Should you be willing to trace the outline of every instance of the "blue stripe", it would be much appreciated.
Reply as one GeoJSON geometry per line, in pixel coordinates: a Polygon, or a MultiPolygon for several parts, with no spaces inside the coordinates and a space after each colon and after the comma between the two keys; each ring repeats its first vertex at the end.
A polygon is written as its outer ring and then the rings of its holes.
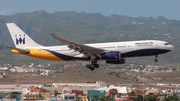
{"type": "Polygon", "coordinates": [[[80,60],[90,60],[90,58],[82,57],[74,57],[66,55],[53,51],[45,49],[43,50],[45,50],[60,58],[66,61],[80,60]]]}
{"type": "Polygon", "coordinates": [[[122,58],[131,57],[145,56],[150,56],[162,54],[170,51],[171,50],[159,49],[140,49],[142,50],[137,50],[129,52],[122,54],[121,55],[122,58]]]}

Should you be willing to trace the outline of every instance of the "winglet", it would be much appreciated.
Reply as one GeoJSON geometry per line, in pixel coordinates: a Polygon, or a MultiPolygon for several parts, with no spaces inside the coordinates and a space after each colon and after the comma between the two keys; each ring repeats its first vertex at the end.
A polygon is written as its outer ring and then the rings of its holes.
{"type": "Polygon", "coordinates": [[[30,50],[25,50],[13,47],[7,46],[5,47],[16,50],[22,52],[20,53],[29,54],[30,52],[30,50]]]}
{"type": "Polygon", "coordinates": [[[62,42],[66,44],[70,44],[72,42],[70,41],[66,40],[59,37],[52,33],[50,33],[53,38],[62,42]]]}
{"type": "Polygon", "coordinates": [[[55,35],[56,34],[50,33],[53,38],[58,39],[60,38],[55,35]]]}

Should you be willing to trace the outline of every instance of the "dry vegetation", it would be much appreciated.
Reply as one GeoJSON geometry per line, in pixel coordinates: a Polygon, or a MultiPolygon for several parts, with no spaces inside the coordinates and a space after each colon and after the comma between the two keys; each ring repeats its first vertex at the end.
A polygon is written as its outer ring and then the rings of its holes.
{"type": "Polygon", "coordinates": [[[129,83],[133,83],[127,80],[124,80],[120,78],[118,78],[112,75],[107,74],[103,72],[99,69],[94,70],[96,71],[91,71],[85,68],[81,67],[78,68],[69,68],[63,73],[57,73],[53,75],[45,76],[40,76],[36,74],[29,73],[13,74],[9,74],[7,78],[4,78],[0,79],[0,84],[32,84],[32,83],[49,84],[63,82],[91,82],[100,81],[98,80],[103,81],[107,83],[122,83],[124,82],[129,83]]]}
{"type": "Polygon", "coordinates": [[[174,72],[159,73],[154,75],[153,76],[157,78],[162,78],[162,80],[161,81],[169,83],[180,83],[180,71],[176,71],[174,72]]]}
{"type": "Polygon", "coordinates": [[[48,84],[64,82],[75,82],[73,83],[82,82],[84,83],[89,82],[102,81],[110,84],[120,84],[124,83],[129,84],[127,83],[134,84],[142,84],[144,78],[144,81],[146,84],[155,85],[159,82],[162,83],[180,83],[180,72],[159,73],[144,73],[146,74],[141,73],[137,73],[124,71],[116,69],[107,69],[101,70],[103,69],[97,69],[93,71],[91,71],[87,69],[82,67],[78,67],[74,68],[70,67],[63,72],[65,73],[57,73],[53,75],[45,76],[40,76],[36,74],[32,73],[11,74],[8,75],[8,77],[0,79],[0,84],[33,84],[31,83],[40,84],[48,84]]]}

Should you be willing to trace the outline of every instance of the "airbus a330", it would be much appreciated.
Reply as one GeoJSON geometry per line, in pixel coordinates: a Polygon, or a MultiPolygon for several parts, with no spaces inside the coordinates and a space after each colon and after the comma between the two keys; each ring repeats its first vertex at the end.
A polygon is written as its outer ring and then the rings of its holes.
{"type": "Polygon", "coordinates": [[[38,44],[34,41],[14,23],[6,23],[7,26],[12,38],[15,45],[15,47],[6,46],[9,48],[11,48],[13,53],[15,53],[24,55],[37,58],[49,60],[60,61],[77,61],[75,60],[82,61],[91,61],[89,62],[91,63],[86,65],[87,68],[93,71],[94,69],[99,67],[98,62],[99,61],[104,61],[109,64],[122,64],[126,62],[126,58],[132,57],[151,56],[155,56],[155,62],[158,62],[157,57],[160,54],[166,53],[174,49],[174,46],[168,43],[168,42],[157,40],[146,40],[136,41],[116,42],[101,43],[87,44],[82,44],[64,39],[61,38],[52,33],[50,34],[53,38],[66,44],[67,45],[57,46],[47,46],[49,47],[43,46],[38,44]]]}

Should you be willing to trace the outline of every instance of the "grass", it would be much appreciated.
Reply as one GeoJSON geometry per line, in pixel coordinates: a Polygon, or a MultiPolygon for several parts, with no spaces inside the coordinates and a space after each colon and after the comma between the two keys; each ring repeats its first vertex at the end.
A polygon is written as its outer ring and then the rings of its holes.
{"type": "Polygon", "coordinates": [[[171,67],[176,67],[176,68],[180,67],[180,63],[170,63],[168,64],[165,65],[171,67]]]}
{"type": "MultiPolygon", "coordinates": [[[[69,82],[73,82],[71,81],[78,82],[90,81],[92,82],[97,81],[101,80],[100,81],[106,82],[109,83],[107,82],[111,83],[109,82],[120,83],[120,82],[133,83],[127,80],[124,80],[111,75],[109,75],[100,71],[101,70],[94,70],[93,72],[88,69],[87,69],[83,67],[78,67],[75,69],[79,69],[83,71],[80,73],[64,73],[60,75],[56,75],[56,78],[54,79],[69,79],[69,82]]],[[[68,70],[73,68],[69,68],[67,71],[67,72],[72,70],[68,70]]]]}
{"type": "Polygon", "coordinates": [[[180,77],[180,71],[177,71],[173,72],[169,72],[165,73],[155,74],[154,77],[163,78],[163,79],[172,78],[172,79],[175,78],[180,77]]]}
{"type": "Polygon", "coordinates": [[[161,73],[153,75],[153,77],[160,78],[162,78],[161,82],[168,83],[180,83],[180,77],[179,79],[180,75],[180,71],[173,71],[175,72],[171,72],[161,73]]]}

